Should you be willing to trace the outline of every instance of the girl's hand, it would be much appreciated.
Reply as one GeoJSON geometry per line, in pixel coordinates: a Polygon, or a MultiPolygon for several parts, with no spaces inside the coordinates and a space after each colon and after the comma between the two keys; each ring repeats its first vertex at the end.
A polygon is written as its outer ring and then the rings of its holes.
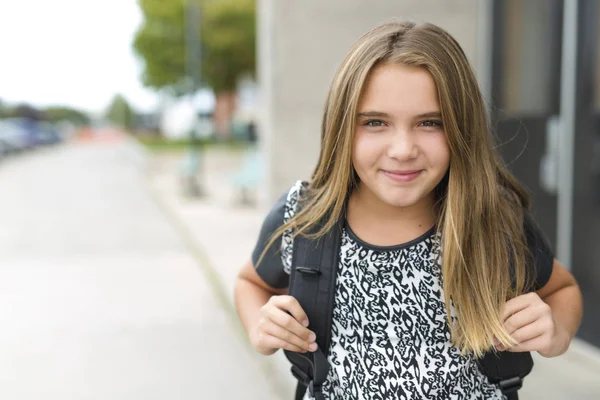
{"type": "Polygon", "coordinates": [[[508,349],[500,344],[495,346],[498,351],[507,350],[513,352],[537,351],[541,355],[545,357],[551,357],[562,354],[568,347],[570,340],[568,333],[557,325],[553,316],[550,306],[543,301],[536,293],[532,292],[509,300],[505,305],[502,311],[502,317],[505,329],[518,344],[508,349]]]}
{"type": "Polygon", "coordinates": [[[251,343],[258,352],[265,355],[269,355],[275,353],[279,348],[291,351],[304,353],[308,351],[314,352],[317,349],[316,338],[315,334],[306,328],[309,323],[308,318],[298,302],[293,296],[272,296],[268,302],[260,309],[260,320],[255,330],[250,336],[251,343]]]}

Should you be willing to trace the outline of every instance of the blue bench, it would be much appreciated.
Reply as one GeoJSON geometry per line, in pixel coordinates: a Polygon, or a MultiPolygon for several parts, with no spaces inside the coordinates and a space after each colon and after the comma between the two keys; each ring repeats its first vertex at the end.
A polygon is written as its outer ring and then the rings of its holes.
{"type": "Polygon", "coordinates": [[[249,197],[249,192],[256,190],[262,182],[263,178],[263,159],[258,149],[253,148],[245,152],[242,161],[241,168],[229,177],[235,190],[240,192],[242,204],[251,204],[252,202],[249,197]]]}

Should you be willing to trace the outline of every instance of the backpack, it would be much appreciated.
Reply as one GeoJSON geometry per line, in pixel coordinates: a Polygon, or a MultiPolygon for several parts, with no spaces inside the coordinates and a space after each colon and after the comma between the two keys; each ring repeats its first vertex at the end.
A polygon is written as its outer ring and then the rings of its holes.
{"type": "MultiPolygon", "coordinates": [[[[292,363],[291,372],[298,381],[295,400],[302,400],[307,389],[316,400],[324,400],[322,385],[326,379],[330,368],[327,358],[331,337],[331,329],[336,278],[343,226],[343,217],[323,236],[316,239],[310,239],[302,235],[295,236],[292,257],[292,266],[290,275],[289,294],[296,298],[307,315],[310,322],[310,328],[316,333],[318,348],[315,353],[299,353],[284,351],[287,358],[292,363]]],[[[533,361],[530,352],[490,352],[477,361],[478,366],[491,383],[498,384],[503,394],[510,400],[518,400],[517,392],[522,386],[523,378],[530,373],[533,367],[533,361]]],[[[309,231],[313,233],[317,232],[324,220],[309,231]]]]}

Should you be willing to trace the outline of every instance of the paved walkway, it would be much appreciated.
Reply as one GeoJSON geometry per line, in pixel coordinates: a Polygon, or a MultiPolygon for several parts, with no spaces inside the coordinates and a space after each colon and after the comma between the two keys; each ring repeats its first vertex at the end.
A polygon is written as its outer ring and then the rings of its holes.
{"type": "Polygon", "coordinates": [[[20,156],[0,164],[0,327],[0,399],[13,400],[116,400],[281,399],[261,365],[264,359],[254,354],[236,333],[236,327],[220,302],[197,260],[161,206],[154,201],[140,172],[143,158],[120,140],[76,143],[20,156]]]}
{"type": "MultiPolygon", "coordinates": [[[[220,284],[225,296],[232,300],[233,285],[237,272],[244,261],[249,257],[267,209],[244,207],[236,204],[237,195],[230,186],[228,176],[238,168],[241,162],[239,155],[223,152],[213,152],[206,155],[204,161],[205,169],[204,182],[209,194],[206,198],[199,200],[186,199],[179,195],[180,190],[176,179],[178,166],[181,161],[180,156],[163,156],[154,158],[150,170],[150,182],[154,192],[175,220],[180,221],[182,228],[207,257],[217,279],[215,283],[220,284]]],[[[571,399],[575,400],[600,399],[600,350],[577,341],[565,355],[557,358],[546,359],[534,353],[536,367],[527,379],[521,393],[520,399],[571,399]]],[[[289,373],[289,367],[285,359],[278,353],[272,358],[274,374],[289,394],[286,398],[291,399],[294,382],[289,373]]]]}

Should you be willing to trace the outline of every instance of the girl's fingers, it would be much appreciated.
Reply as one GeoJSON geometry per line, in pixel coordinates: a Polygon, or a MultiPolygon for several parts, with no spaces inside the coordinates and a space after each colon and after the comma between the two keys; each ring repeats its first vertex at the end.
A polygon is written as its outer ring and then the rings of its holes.
{"type": "Polygon", "coordinates": [[[514,340],[518,342],[521,346],[526,343],[541,336],[546,332],[542,325],[533,323],[518,329],[513,333],[511,335],[514,340]]]}
{"type": "Polygon", "coordinates": [[[548,341],[545,335],[541,335],[525,341],[520,343],[520,344],[512,347],[507,350],[510,352],[529,352],[538,351],[546,347],[548,341]]]}
{"type": "Polygon", "coordinates": [[[267,348],[278,349],[282,349],[294,352],[303,353],[307,351],[301,347],[297,346],[293,344],[271,335],[264,334],[261,341],[261,345],[267,348]]]}
{"type": "Polygon", "coordinates": [[[303,326],[295,319],[291,315],[280,309],[273,307],[271,307],[265,310],[266,316],[269,319],[274,323],[284,329],[289,331],[297,336],[302,339],[309,342],[314,342],[316,338],[315,334],[308,329],[303,326]]]}
{"type": "Polygon", "coordinates": [[[526,309],[516,313],[511,316],[504,322],[504,326],[508,333],[512,336],[514,332],[535,322],[539,316],[530,308],[526,309]]]}
{"type": "Polygon", "coordinates": [[[290,296],[273,296],[270,300],[276,307],[291,314],[296,321],[302,326],[307,327],[309,323],[308,318],[306,314],[300,305],[298,301],[294,297],[290,296]]]}
{"type": "Polygon", "coordinates": [[[514,314],[518,313],[523,310],[542,301],[539,297],[534,291],[530,293],[524,294],[516,297],[506,302],[503,308],[501,313],[503,322],[511,317],[514,314]]]}
{"type": "Polygon", "coordinates": [[[290,331],[283,328],[275,323],[271,323],[264,327],[264,332],[269,335],[290,344],[302,349],[304,351],[315,351],[317,346],[313,341],[313,344],[299,337],[290,331]]]}

